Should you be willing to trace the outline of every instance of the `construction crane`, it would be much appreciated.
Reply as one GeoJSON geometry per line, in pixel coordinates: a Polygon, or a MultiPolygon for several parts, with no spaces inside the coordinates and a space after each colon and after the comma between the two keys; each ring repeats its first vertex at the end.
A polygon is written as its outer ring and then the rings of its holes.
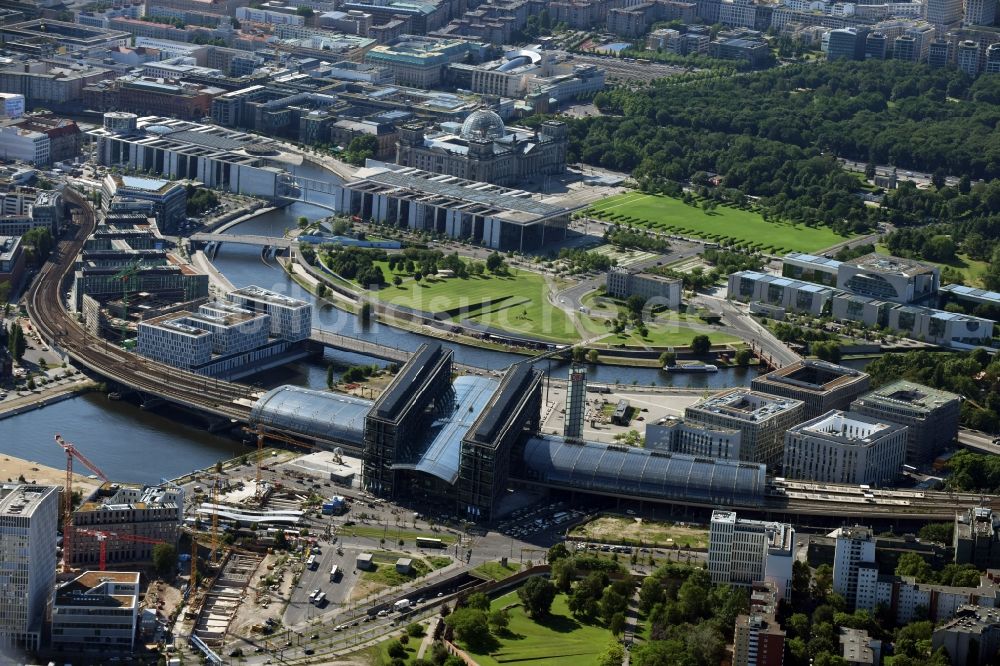
{"type": "Polygon", "coordinates": [[[64,507],[63,542],[64,570],[69,570],[71,566],[71,547],[73,527],[72,523],[73,495],[72,485],[73,481],[73,462],[74,456],[104,482],[109,482],[108,477],[95,464],[90,461],[71,443],[64,440],[59,433],[54,436],[56,442],[66,453],[66,467],[64,507]]]}
{"type": "Polygon", "coordinates": [[[75,529],[75,534],[84,534],[96,537],[100,545],[99,558],[99,571],[106,571],[107,555],[107,543],[108,539],[113,538],[131,542],[139,543],[154,544],[166,543],[165,541],[137,535],[102,531],[82,528],[75,529]]]}
{"type": "Polygon", "coordinates": [[[123,306],[121,336],[122,346],[124,347],[127,332],[128,322],[127,315],[128,317],[129,282],[141,271],[141,265],[139,261],[134,261],[123,268],[114,275],[113,278],[122,282],[123,294],[123,306]]]}
{"type": "MultiPolygon", "coordinates": [[[[249,434],[256,434],[257,442],[256,471],[256,493],[259,498],[261,491],[261,463],[263,456],[263,450],[265,437],[284,442],[292,445],[314,450],[325,450],[320,447],[300,441],[300,440],[273,432],[267,432],[262,424],[258,423],[255,429],[247,427],[242,429],[249,434]]],[[[343,464],[343,460],[339,448],[332,451],[335,461],[339,464],[343,464]]]]}

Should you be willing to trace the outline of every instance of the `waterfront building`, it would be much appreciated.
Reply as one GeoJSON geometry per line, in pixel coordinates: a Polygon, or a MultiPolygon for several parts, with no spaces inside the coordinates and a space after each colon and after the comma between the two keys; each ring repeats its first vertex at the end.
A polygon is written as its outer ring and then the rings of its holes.
{"type": "Polygon", "coordinates": [[[804,359],[754,378],[751,383],[751,387],[754,391],[801,400],[804,404],[803,418],[813,418],[834,409],[843,410],[847,409],[852,401],[870,389],[870,376],[862,371],[823,361],[804,359]]]}
{"type": "Polygon", "coordinates": [[[101,191],[102,210],[106,215],[115,202],[147,201],[152,203],[157,223],[162,232],[168,234],[176,232],[178,224],[186,218],[187,191],[182,184],[160,179],[110,174],[103,179],[101,191]]]}
{"type": "Polygon", "coordinates": [[[640,296],[652,306],[665,307],[676,310],[680,307],[683,282],[677,278],[670,278],[652,273],[635,272],[623,267],[614,266],[607,272],[606,281],[606,293],[615,298],[626,299],[634,295],[640,296]]]}
{"type": "Polygon", "coordinates": [[[272,336],[290,342],[297,342],[308,339],[312,333],[311,318],[312,312],[310,303],[252,285],[228,293],[226,297],[229,301],[240,307],[252,312],[267,313],[270,317],[270,332],[272,336]]]}

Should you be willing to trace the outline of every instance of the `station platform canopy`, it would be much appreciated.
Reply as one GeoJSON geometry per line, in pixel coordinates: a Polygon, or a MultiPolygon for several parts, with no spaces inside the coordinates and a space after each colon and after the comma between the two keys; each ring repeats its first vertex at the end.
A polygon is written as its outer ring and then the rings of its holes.
{"type": "Polygon", "coordinates": [[[357,397],[284,385],[271,390],[257,401],[251,410],[250,421],[253,426],[260,424],[266,427],[293,433],[331,445],[341,444],[358,447],[362,446],[366,416],[373,406],[373,402],[357,397]]]}

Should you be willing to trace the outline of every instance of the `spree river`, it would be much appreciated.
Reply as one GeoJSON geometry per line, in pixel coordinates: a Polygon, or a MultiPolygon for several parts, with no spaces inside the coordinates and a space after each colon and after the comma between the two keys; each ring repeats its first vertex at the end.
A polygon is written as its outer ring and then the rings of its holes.
{"type": "MultiPolygon", "coordinates": [[[[152,483],[175,477],[247,451],[243,444],[231,438],[208,433],[189,415],[171,410],[143,411],[130,402],[114,402],[94,393],[0,421],[0,452],[56,467],[62,467],[66,457],[52,439],[56,432],[75,444],[114,480],[152,483]]],[[[259,248],[223,243],[214,262],[217,268],[237,287],[254,284],[313,303],[313,326],[409,351],[432,338],[377,323],[363,324],[357,316],[316,302],[314,297],[289,278],[274,260],[263,260],[259,248]]],[[[725,369],[713,374],[668,375],[655,368],[588,366],[588,377],[594,381],[630,385],[686,386],[709,390],[749,384],[756,371],[745,369],[725,369]]],[[[286,383],[315,388],[325,388],[327,364],[385,363],[369,357],[328,349],[323,360],[296,363],[252,379],[265,387],[286,383]]],[[[232,228],[229,233],[282,236],[286,229],[295,227],[300,215],[313,219],[331,214],[326,208],[299,202],[251,219],[232,228]]],[[[502,369],[524,356],[454,344],[442,343],[454,350],[456,362],[488,369],[502,369]]],[[[318,179],[331,177],[308,163],[296,171],[304,176],[318,179]]],[[[552,362],[552,376],[566,375],[567,364],[552,362]]],[[[327,195],[311,193],[312,200],[323,203],[327,195]]]]}

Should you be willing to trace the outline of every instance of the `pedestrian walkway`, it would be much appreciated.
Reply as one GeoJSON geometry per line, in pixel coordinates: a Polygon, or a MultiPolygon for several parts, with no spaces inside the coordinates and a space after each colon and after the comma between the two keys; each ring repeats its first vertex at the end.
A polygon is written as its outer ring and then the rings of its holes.
{"type": "Polygon", "coordinates": [[[424,636],[417,653],[417,659],[422,659],[427,651],[434,641],[433,637],[436,632],[438,623],[442,621],[440,617],[433,617],[428,627],[427,632],[424,636]]]}

